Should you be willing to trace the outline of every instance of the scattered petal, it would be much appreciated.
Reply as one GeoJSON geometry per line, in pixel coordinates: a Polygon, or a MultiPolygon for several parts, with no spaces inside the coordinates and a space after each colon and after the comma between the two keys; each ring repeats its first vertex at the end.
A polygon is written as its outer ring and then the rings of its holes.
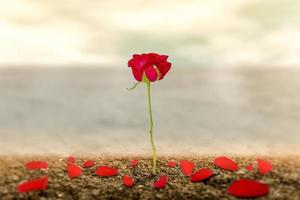
{"type": "Polygon", "coordinates": [[[229,194],[237,197],[250,198],[258,197],[266,195],[269,193],[269,189],[268,185],[262,183],[255,180],[245,179],[241,179],[236,181],[230,185],[227,191],[229,194]]]}
{"type": "Polygon", "coordinates": [[[70,178],[74,178],[80,176],[82,173],[82,169],[74,164],[72,163],[68,163],[67,166],[68,174],[70,178]]]}
{"type": "Polygon", "coordinates": [[[44,169],[48,168],[48,163],[44,161],[29,161],[31,162],[27,162],[25,165],[25,167],[29,170],[44,169]]]}
{"type": "Polygon", "coordinates": [[[202,168],[196,172],[195,173],[191,175],[190,180],[190,181],[195,182],[203,181],[204,180],[212,176],[213,175],[213,171],[210,169],[206,168],[202,168]]]}
{"type": "Polygon", "coordinates": [[[138,160],[134,159],[130,161],[130,163],[132,167],[136,167],[138,164],[138,160]]]}
{"type": "Polygon", "coordinates": [[[104,177],[114,176],[114,175],[118,174],[118,169],[112,167],[106,166],[101,166],[97,168],[96,171],[96,175],[104,177]]]}
{"type": "Polygon", "coordinates": [[[232,171],[237,171],[239,168],[237,164],[231,159],[227,157],[223,156],[219,157],[218,157],[214,160],[214,164],[219,167],[225,170],[232,171]]]}
{"type": "Polygon", "coordinates": [[[187,160],[181,160],[180,163],[181,169],[183,173],[187,176],[190,176],[192,173],[195,166],[196,165],[192,162],[187,160]]]}
{"type": "Polygon", "coordinates": [[[84,162],[83,162],[82,166],[85,168],[88,168],[94,166],[94,161],[92,160],[88,160],[84,162]]]}
{"type": "Polygon", "coordinates": [[[43,190],[47,189],[48,185],[48,176],[44,176],[39,178],[30,180],[22,183],[17,186],[17,191],[21,193],[23,192],[27,192],[34,191],[43,190]]]}
{"type": "Polygon", "coordinates": [[[158,180],[153,183],[155,184],[153,184],[155,188],[160,189],[165,187],[168,182],[168,176],[164,175],[165,176],[161,176],[158,180]]]}
{"type": "Polygon", "coordinates": [[[167,164],[168,167],[176,167],[177,163],[173,161],[168,161],[167,164]]]}
{"type": "Polygon", "coordinates": [[[70,163],[75,163],[76,162],[76,158],[74,156],[70,156],[67,158],[67,162],[70,163]]]}
{"type": "Polygon", "coordinates": [[[257,159],[258,169],[259,173],[261,174],[265,174],[269,173],[272,169],[272,165],[267,161],[261,159],[257,159]]]}
{"type": "Polygon", "coordinates": [[[249,165],[244,168],[248,171],[253,171],[254,167],[253,169],[253,165],[249,165]]]}
{"type": "Polygon", "coordinates": [[[134,183],[134,180],[128,175],[124,175],[122,179],[123,185],[125,185],[127,187],[132,187],[134,183]]]}

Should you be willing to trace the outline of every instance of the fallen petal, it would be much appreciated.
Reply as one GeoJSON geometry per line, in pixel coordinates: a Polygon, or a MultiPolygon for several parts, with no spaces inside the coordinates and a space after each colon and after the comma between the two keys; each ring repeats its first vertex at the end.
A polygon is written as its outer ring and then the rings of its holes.
{"type": "Polygon", "coordinates": [[[181,160],[180,163],[181,169],[183,173],[187,176],[190,176],[192,173],[195,166],[196,165],[192,162],[187,160],[181,160]]]}
{"type": "Polygon", "coordinates": [[[92,160],[88,160],[86,161],[81,165],[85,168],[88,168],[93,166],[94,165],[94,161],[92,160]]]}
{"type": "Polygon", "coordinates": [[[74,164],[72,163],[68,163],[67,166],[68,174],[70,178],[74,178],[80,176],[82,173],[82,169],[74,164]]]}
{"type": "Polygon", "coordinates": [[[249,165],[244,168],[248,171],[253,171],[254,167],[253,169],[253,165],[249,165]]]}
{"type": "Polygon", "coordinates": [[[132,187],[134,183],[134,180],[128,175],[124,175],[122,179],[123,185],[125,185],[127,187],[132,187]]]}
{"type": "Polygon", "coordinates": [[[168,176],[164,175],[165,176],[161,176],[158,180],[153,183],[155,184],[153,184],[155,188],[160,189],[165,187],[168,182],[168,176]]]}
{"type": "Polygon", "coordinates": [[[17,191],[21,193],[23,192],[27,192],[34,191],[43,190],[47,189],[48,185],[48,176],[44,176],[39,178],[30,180],[22,183],[17,186],[17,191]]]}
{"type": "Polygon", "coordinates": [[[269,193],[269,189],[268,185],[261,183],[255,180],[245,179],[241,179],[236,181],[230,185],[227,191],[229,194],[237,197],[250,198],[258,197],[266,195],[269,193]]]}
{"type": "Polygon", "coordinates": [[[257,159],[258,169],[259,173],[261,174],[265,174],[269,173],[272,169],[272,165],[267,161],[261,159],[257,159]]]}
{"type": "Polygon", "coordinates": [[[25,165],[25,167],[29,170],[44,169],[48,168],[48,163],[44,161],[29,161],[31,162],[27,162],[25,165]]]}
{"type": "Polygon", "coordinates": [[[195,173],[191,175],[190,180],[190,181],[195,182],[202,181],[212,176],[213,175],[213,171],[207,168],[202,168],[195,173]]]}
{"type": "Polygon", "coordinates": [[[135,160],[131,160],[130,163],[132,167],[134,167],[138,165],[138,160],[134,159],[135,160]]]}
{"type": "Polygon", "coordinates": [[[168,161],[167,164],[168,167],[176,167],[177,163],[173,161],[168,161]]]}
{"type": "Polygon", "coordinates": [[[104,177],[114,176],[114,175],[118,174],[118,169],[112,167],[106,166],[101,166],[97,168],[96,171],[96,175],[104,177]]]}
{"type": "Polygon", "coordinates": [[[227,157],[223,156],[219,157],[218,157],[214,160],[214,164],[219,167],[225,170],[232,171],[237,171],[239,168],[237,164],[231,159],[227,157]]]}

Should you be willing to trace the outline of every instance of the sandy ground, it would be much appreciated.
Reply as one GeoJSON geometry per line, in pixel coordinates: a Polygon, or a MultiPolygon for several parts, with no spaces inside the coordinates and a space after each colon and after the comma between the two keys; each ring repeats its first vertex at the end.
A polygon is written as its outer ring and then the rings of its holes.
{"type": "Polygon", "coordinates": [[[77,164],[81,165],[82,161],[89,159],[95,159],[96,165],[88,169],[84,169],[84,173],[80,177],[70,180],[66,172],[66,162],[65,158],[56,156],[31,157],[9,156],[0,156],[0,193],[1,199],[103,199],[236,199],[227,194],[226,190],[233,181],[239,178],[251,178],[256,179],[268,184],[270,187],[270,191],[269,195],[259,199],[300,199],[300,156],[274,157],[263,157],[272,163],[273,167],[273,171],[266,175],[261,175],[255,170],[251,172],[245,170],[244,167],[249,164],[255,163],[255,157],[234,157],[241,168],[238,172],[230,172],[219,169],[212,164],[213,157],[184,158],[182,157],[167,157],[159,158],[158,165],[158,172],[156,177],[151,174],[151,160],[146,158],[139,158],[139,165],[134,168],[130,166],[129,160],[134,158],[124,157],[107,158],[101,157],[81,157],[77,159],[77,164]],[[191,183],[187,177],[181,173],[179,166],[173,168],[167,167],[166,163],[169,159],[178,161],[180,159],[190,159],[196,163],[196,168],[204,167],[208,167],[214,170],[215,175],[205,182],[191,183]],[[44,191],[34,192],[19,194],[16,191],[16,185],[24,180],[38,177],[44,175],[49,175],[49,188],[44,191]],[[109,165],[119,168],[119,173],[117,176],[106,178],[95,176],[95,168],[100,165],[109,165]],[[26,161],[42,159],[49,163],[49,168],[41,171],[29,171],[25,169],[24,164],[26,161]],[[169,175],[169,184],[163,189],[158,190],[152,187],[153,181],[160,175],[169,175]],[[121,178],[123,174],[128,174],[135,178],[135,184],[133,188],[127,188],[122,185],[121,178]]]}

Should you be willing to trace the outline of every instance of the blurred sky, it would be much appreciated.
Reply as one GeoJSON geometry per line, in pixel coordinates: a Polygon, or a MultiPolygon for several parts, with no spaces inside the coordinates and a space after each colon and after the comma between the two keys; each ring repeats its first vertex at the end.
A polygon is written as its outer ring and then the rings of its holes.
{"type": "Polygon", "coordinates": [[[100,0],[0,0],[0,66],[57,66],[66,65],[71,66],[86,65],[123,67],[131,54],[135,53],[152,51],[170,55],[173,62],[179,67],[230,66],[300,66],[300,0],[294,0],[162,0],[112,0],[106,1],[100,0]]]}

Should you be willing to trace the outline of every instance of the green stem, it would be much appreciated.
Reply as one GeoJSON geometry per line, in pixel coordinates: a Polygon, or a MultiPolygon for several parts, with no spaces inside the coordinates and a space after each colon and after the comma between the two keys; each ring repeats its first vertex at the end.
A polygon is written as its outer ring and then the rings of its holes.
{"type": "Polygon", "coordinates": [[[154,144],[153,135],[153,123],[152,114],[151,103],[150,86],[150,81],[145,84],[147,84],[148,96],[148,103],[150,118],[150,141],[152,148],[153,164],[153,169],[152,169],[154,176],[156,173],[156,161],[157,157],[156,156],[156,148],[154,144]]]}

